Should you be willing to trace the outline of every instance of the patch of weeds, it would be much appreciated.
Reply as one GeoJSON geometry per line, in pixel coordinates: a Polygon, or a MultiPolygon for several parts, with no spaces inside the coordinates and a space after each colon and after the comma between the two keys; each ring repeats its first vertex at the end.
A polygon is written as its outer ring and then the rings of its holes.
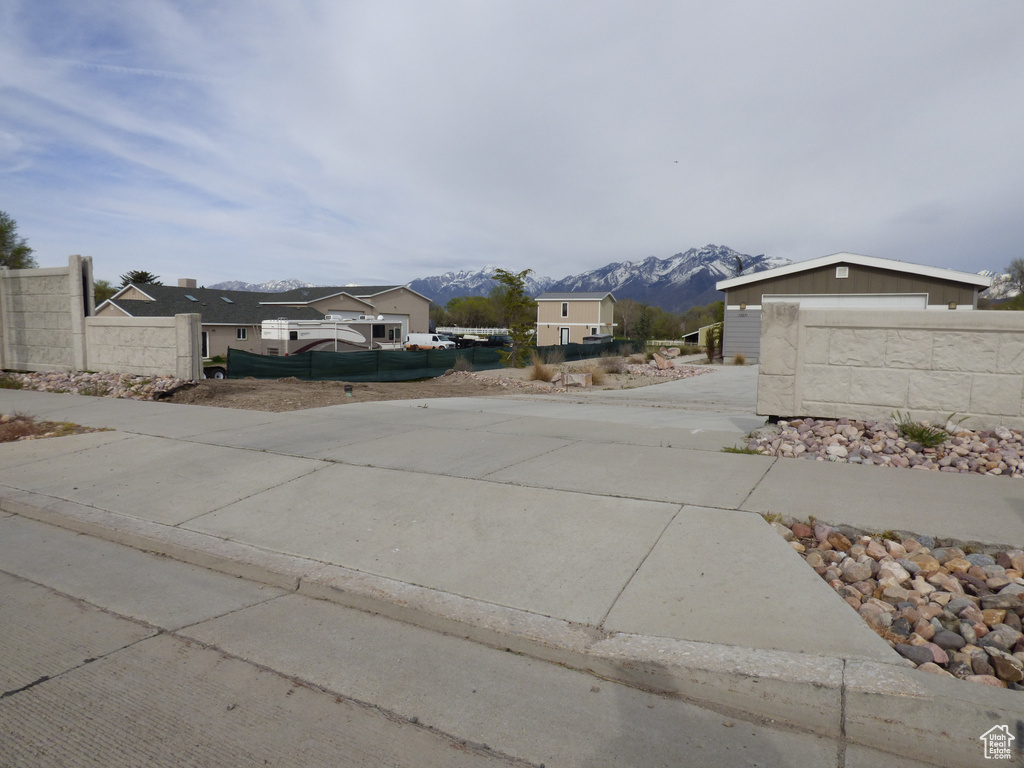
{"type": "Polygon", "coordinates": [[[5,389],[18,390],[23,389],[24,383],[5,374],[0,374],[0,389],[5,389]]]}
{"type": "Polygon", "coordinates": [[[733,446],[731,447],[722,447],[721,452],[736,454],[757,455],[761,455],[759,450],[747,447],[733,446]]]}
{"type": "Polygon", "coordinates": [[[473,372],[473,363],[465,356],[460,356],[456,358],[453,369],[458,372],[473,372]]]}
{"type": "Polygon", "coordinates": [[[945,430],[922,422],[913,421],[909,413],[903,414],[896,410],[891,416],[900,435],[908,440],[915,442],[926,448],[934,448],[943,444],[951,436],[945,430]]]}
{"type": "Polygon", "coordinates": [[[97,384],[93,385],[86,385],[78,389],[78,394],[85,396],[104,397],[109,396],[111,389],[109,385],[105,384],[97,384]]]}
{"type": "Polygon", "coordinates": [[[903,540],[897,533],[891,530],[887,530],[874,534],[872,537],[899,543],[903,540]]]}
{"type": "Polygon", "coordinates": [[[110,430],[86,427],[69,422],[60,422],[38,421],[32,416],[21,414],[13,414],[0,416],[0,443],[12,442],[31,437],[57,437],[92,432],[110,430]]]}
{"type": "Polygon", "coordinates": [[[782,515],[779,513],[765,513],[761,515],[766,522],[770,524],[775,522],[781,523],[782,519],[782,515]]]}

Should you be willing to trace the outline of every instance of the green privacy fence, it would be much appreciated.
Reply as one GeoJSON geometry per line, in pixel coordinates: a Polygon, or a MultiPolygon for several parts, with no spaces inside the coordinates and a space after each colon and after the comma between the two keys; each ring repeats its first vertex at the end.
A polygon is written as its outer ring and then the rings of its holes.
{"type": "MultiPolygon", "coordinates": [[[[500,349],[495,348],[475,347],[458,350],[374,351],[344,353],[315,351],[282,357],[261,355],[229,348],[227,368],[229,378],[276,378],[294,377],[306,380],[331,380],[357,382],[378,382],[403,381],[437,377],[454,368],[458,359],[463,359],[475,370],[499,368],[503,366],[500,349]]],[[[635,348],[635,343],[630,341],[614,341],[597,344],[573,344],[537,348],[541,355],[557,350],[568,361],[588,359],[606,354],[631,354],[635,348]]]]}

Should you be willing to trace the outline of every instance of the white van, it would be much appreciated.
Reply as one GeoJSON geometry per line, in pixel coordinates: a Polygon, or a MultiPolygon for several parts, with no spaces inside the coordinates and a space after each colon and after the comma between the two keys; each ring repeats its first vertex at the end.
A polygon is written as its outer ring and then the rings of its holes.
{"type": "Polygon", "coordinates": [[[456,346],[454,342],[435,333],[413,333],[406,336],[404,346],[406,350],[456,349],[456,346]]]}

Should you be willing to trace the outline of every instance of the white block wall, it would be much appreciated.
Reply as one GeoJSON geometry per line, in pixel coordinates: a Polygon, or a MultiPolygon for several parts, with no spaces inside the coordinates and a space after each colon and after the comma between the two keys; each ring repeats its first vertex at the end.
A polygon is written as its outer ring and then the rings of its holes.
{"type": "Polygon", "coordinates": [[[942,422],[953,413],[969,427],[1024,427],[1024,312],[996,311],[953,312],[897,310],[802,310],[795,304],[766,304],[762,312],[761,354],[758,384],[758,412],[762,415],[832,417],[887,419],[894,411],[909,412],[914,419],[942,422]]]}

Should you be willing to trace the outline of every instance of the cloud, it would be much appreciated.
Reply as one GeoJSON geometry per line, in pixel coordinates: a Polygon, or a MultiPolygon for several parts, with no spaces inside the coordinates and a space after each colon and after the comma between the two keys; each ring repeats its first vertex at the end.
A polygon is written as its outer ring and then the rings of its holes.
{"type": "Polygon", "coordinates": [[[616,261],[672,254],[708,242],[798,259],[845,250],[965,269],[1000,268],[1018,254],[1022,231],[1015,209],[1024,189],[1024,151],[1021,147],[1024,7],[1014,2],[813,3],[570,2],[190,3],[148,0],[125,7],[100,0],[8,3],[0,24],[0,82],[6,107],[0,118],[0,165],[11,200],[0,200],[40,255],[91,252],[100,276],[137,268],[216,280],[299,277],[318,282],[401,282],[432,273],[495,263],[560,276],[616,261]]]}

